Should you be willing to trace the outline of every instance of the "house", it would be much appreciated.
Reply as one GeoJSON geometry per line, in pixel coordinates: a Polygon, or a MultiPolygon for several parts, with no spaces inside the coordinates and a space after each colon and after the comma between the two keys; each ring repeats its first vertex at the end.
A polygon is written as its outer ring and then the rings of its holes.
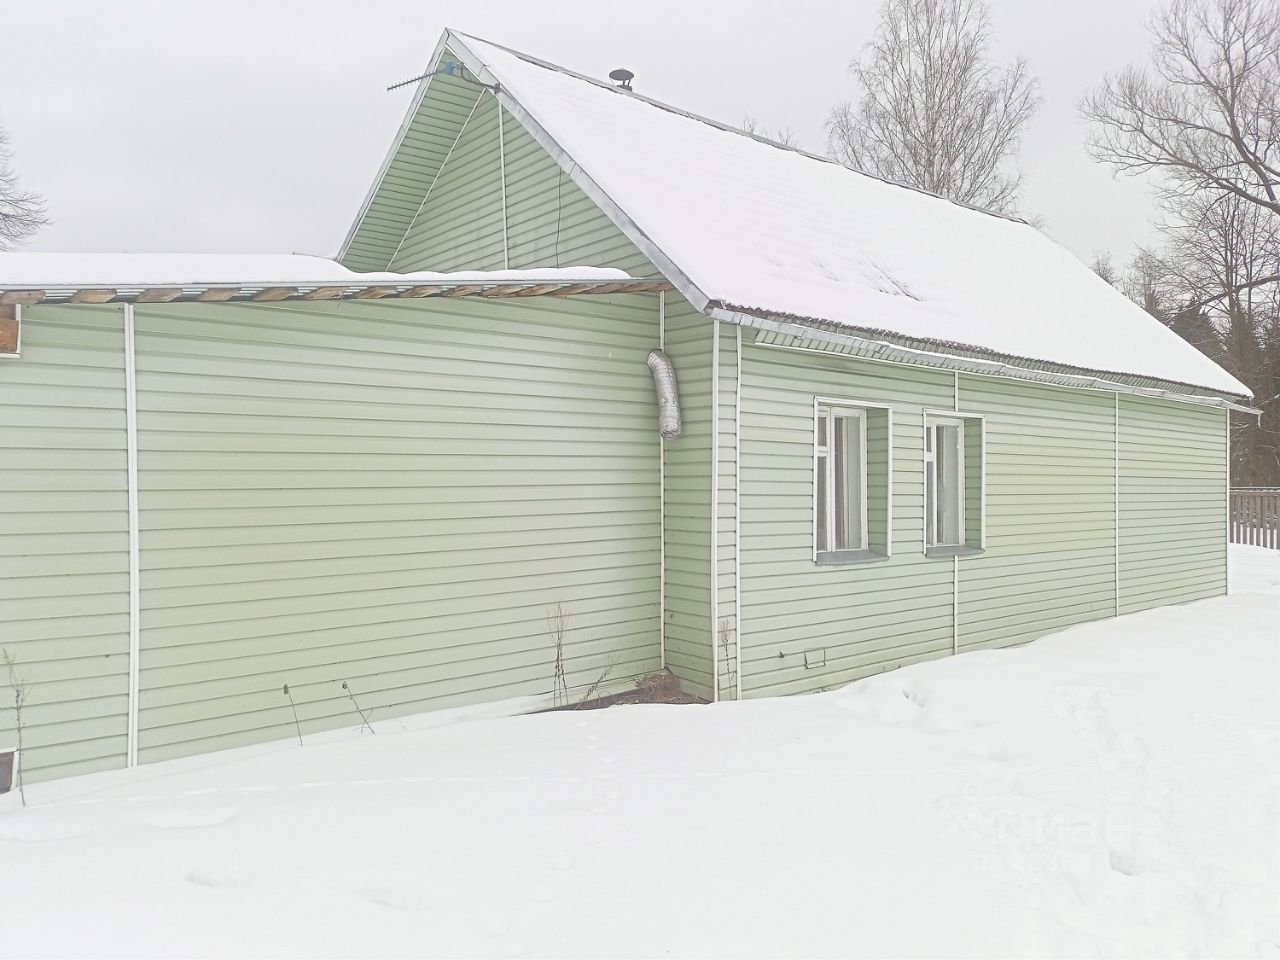
{"type": "MultiPolygon", "coordinates": [[[[447,31],[338,258],[8,255],[0,259],[0,418],[1,643],[26,681],[21,764],[31,780],[101,770],[293,735],[350,724],[434,709],[518,698],[525,708],[625,687],[665,666],[697,697],[721,700],[820,690],[914,661],[1024,642],[1072,624],[1226,592],[1228,411],[1247,408],[1248,390],[1030,226],[881,181],[471,37],[447,31]],[[659,407],[664,354],[675,367],[677,395],[659,407]],[[554,672],[557,620],[563,629],[563,677],[554,672]]],[[[17,746],[14,711],[1,709],[0,748],[17,746]]]]}

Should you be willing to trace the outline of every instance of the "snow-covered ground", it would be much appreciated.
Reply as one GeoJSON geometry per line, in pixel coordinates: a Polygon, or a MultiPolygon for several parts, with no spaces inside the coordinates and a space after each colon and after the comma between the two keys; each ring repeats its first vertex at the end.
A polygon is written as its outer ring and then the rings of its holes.
{"type": "Polygon", "coordinates": [[[245,750],[34,787],[29,808],[0,811],[0,954],[11,956],[439,956],[1277,956],[1280,952],[1280,739],[1280,553],[1233,547],[1233,596],[1069,630],[1020,649],[967,654],[894,672],[825,695],[696,707],[642,706],[517,717],[424,718],[366,733],[245,750]]]}

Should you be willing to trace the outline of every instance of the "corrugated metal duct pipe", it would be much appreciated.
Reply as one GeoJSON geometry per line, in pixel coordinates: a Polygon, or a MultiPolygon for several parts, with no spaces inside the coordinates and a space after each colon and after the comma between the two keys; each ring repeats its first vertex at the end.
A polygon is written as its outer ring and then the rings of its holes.
{"type": "Polygon", "coordinates": [[[661,439],[674,439],[681,436],[682,427],[675,372],[670,358],[661,350],[654,349],[649,352],[646,362],[652,373],[658,402],[659,413],[658,418],[661,439]]]}

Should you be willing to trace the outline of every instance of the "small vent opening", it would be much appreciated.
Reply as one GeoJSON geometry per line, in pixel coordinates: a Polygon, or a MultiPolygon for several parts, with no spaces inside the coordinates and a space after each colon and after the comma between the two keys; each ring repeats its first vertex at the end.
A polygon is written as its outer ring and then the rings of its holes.
{"type": "Polygon", "coordinates": [[[18,305],[10,304],[0,304],[0,356],[17,356],[20,351],[20,318],[18,305]]]}
{"type": "Polygon", "coordinates": [[[0,749],[0,796],[14,790],[16,783],[17,761],[17,754],[16,749],[10,748],[8,749],[0,749]]]}

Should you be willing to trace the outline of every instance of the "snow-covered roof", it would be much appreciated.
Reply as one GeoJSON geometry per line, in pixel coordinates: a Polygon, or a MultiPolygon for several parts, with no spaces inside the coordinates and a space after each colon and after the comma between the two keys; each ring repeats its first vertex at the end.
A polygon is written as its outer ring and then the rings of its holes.
{"type": "Polygon", "coordinates": [[[330,259],[312,256],[265,254],[136,254],[4,253],[0,255],[0,302],[86,301],[199,298],[204,291],[217,291],[216,299],[287,299],[293,296],[332,299],[376,290],[379,295],[429,291],[498,295],[531,291],[584,293],[662,289],[668,284],[647,278],[634,279],[619,269],[581,266],[514,270],[452,272],[357,273],[330,259]]]}
{"type": "Polygon", "coordinates": [[[623,271],[611,268],[579,267],[445,273],[423,271],[408,273],[357,273],[330,259],[317,256],[270,254],[62,253],[0,253],[0,288],[81,285],[156,286],[191,286],[229,284],[251,285],[273,283],[370,285],[374,283],[485,282],[575,280],[626,280],[629,276],[623,271]]]}
{"type": "Polygon", "coordinates": [[[498,95],[696,306],[791,317],[1098,372],[1145,377],[1247,397],[1244,385],[1099,278],[1074,256],[1025,222],[989,214],[848,169],[830,160],[789,149],[476,38],[450,32],[448,46],[481,81],[498,84],[498,95]]]}

